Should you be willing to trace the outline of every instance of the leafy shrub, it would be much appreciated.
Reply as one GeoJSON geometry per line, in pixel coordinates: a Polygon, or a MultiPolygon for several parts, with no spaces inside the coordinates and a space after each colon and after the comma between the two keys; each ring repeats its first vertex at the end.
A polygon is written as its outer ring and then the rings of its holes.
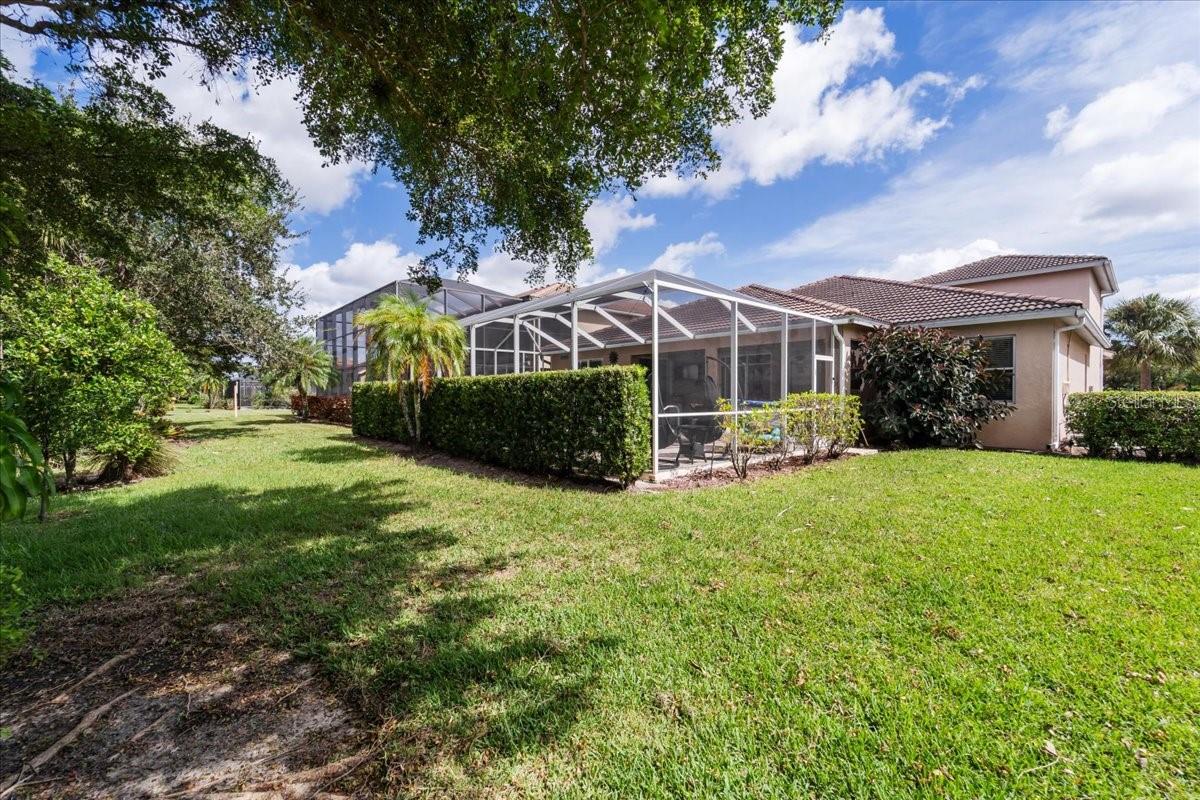
{"type": "Polygon", "coordinates": [[[69,486],[73,479],[77,455],[118,434],[122,425],[164,412],[172,400],[186,388],[186,364],[160,326],[156,309],[130,292],[120,290],[90,267],[69,265],[57,257],[51,257],[41,278],[14,282],[11,299],[5,292],[4,301],[12,300],[13,313],[4,320],[4,358],[0,363],[0,377],[22,384],[24,420],[47,458],[55,458],[63,464],[64,480],[69,486]]]}
{"type": "Polygon", "coordinates": [[[1200,394],[1188,392],[1144,391],[1106,391],[1071,394],[1068,399],[1066,416],[1068,427],[1093,456],[1131,457],[1140,454],[1151,460],[1177,460],[1200,461],[1200,394]]]}
{"type": "MultiPolygon", "coordinates": [[[[798,451],[809,464],[822,456],[836,458],[860,437],[862,426],[858,397],[817,393],[799,393],[791,395],[784,401],[742,411],[728,426],[723,439],[731,448],[730,452],[734,470],[739,477],[746,478],[751,461],[758,457],[770,466],[777,466],[798,451]]],[[[728,400],[722,399],[717,409],[728,413],[733,408],[728,400]]]]}
{"type": "Polygon", "coordinates": [[[352,387],[352,430],[357,435],[372,438],[403,442],[410,442],[403,419],[402,410],[397,399],[397,386],[395,382],[374,381],[355,383],[352,387]]]}
{"type": "Polygon", "coordinates": [[[316,395],[303,396],[294,393],[289,400],[293,413],[307,419],[324,421],[340,424],[351,425],[351,395],[315,396],[316,395]]]}
{"type": "Polygon", "coordinates": [[[871,333],[864,339],[856,357],[863,381],[862,404],[863,417],[873,438],[885,443],[916,446],[943,445],[964,447],[974,444],[981,429],[988,423],[1009,416],[1014,406],[990,398],[994,378],[987,370],[988,349],[981,339],[964,339],[936,329],[899,328],[871,333]]]}
{"type": "Polygon", "coordinates": [[[138,476],[150,477],[168,474],[176,465],[177,457],[169,444],[151,424],[141,419],[113,426],[105,437],[93,449],[91,465],[101,479],[129,481],[138,476]]]}
{"type": "Polygon", "coordinates": [[[20,619],[28,604],[27,599],[21,588],[22,573],[19,569],[0,564],[0,664],[2,664],[6,656],[21,643],[26,635],[20,619]]]}
{"type": "Polygon", "coordinates": [[[789,394],[785,406],[789,436],[805,454],[806,460],[810,463],[822,454],[835,458],[841,455],[846,448],[856,443],[861,435],[863,426],[859,397],[851,395],[816,393],[789,394]]]}
{"type": "MultiPolygon", "coordinates": [[[[611,478],[630,484],[650,466],[650,406],[642,367],[607,367],[576,371],[558,371],[492,376],[442,378],[434,380],[428,397],[422,405],[423,441],[439,450],[529,472],[611,478]]],[[[362,435],[403,441],[404,426],[394,383],[367,383],[354,386],[354,431],[362,435]]]]}

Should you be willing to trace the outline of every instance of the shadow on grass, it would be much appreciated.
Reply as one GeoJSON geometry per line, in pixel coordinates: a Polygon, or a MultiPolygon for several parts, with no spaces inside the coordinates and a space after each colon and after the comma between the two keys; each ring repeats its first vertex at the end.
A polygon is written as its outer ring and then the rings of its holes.
{"type": "MultiPolygon", "coordinates": [[[[372,480],[341,487],[300,486],[250,492],[209,484],[136,498],[99,495],[86,512],[47,527],[25,526],[10,543],[6,560],[15,560],[34,584],[59,597],[80,597],[136,584],[164,569],[187,577],[212,619],[243,619],[267,639],[319,664],[338,692],[379,724],[382,737],[381,778],[393,788],[437,785],[446,774],[472,775],[496,757],[548,747],[566,733],[589,704],[589,687],[596,683],[615,640],[584,635],[562,640],[553,630],[528,624],[507,584],[520,567],[518,554],[481,554],[461,545],[457,532],[418,515],[425,504],[410,495],[405,480],[372,480]]],[[[329,447],[338,459],[364,456],[358,444],[329,447]]],[[[98,642],[87,649],[103,654],[108,643],[98,642]]]]}
{"type": "Polygon", "coordinates": [[[295,450],[289,454],[294,458],[312,463],[335,464],[370,458],[380,458],[388,455],[397,456],[419,465],[518,486],[551,487],[586,493],[605,493],[622,491],[623,487],[614,481],[528,473],[467,458],[455,456],[433,449],[344,433],[327,438],[344,444],[295,450]]]}
{"type": "Polygon", "coordinates": [[[265,418],[257,416],[249,419],[234,419],[230,413],[225,411],[212,411],[214,415],[221,414],[211,420],[188,420],[175,423],[184,431],[184,441],[194,443],[212,440],[221,440],[262,433],[271,426],[295,424],[299,421],[288,415],[270,416],[265,418]]]}

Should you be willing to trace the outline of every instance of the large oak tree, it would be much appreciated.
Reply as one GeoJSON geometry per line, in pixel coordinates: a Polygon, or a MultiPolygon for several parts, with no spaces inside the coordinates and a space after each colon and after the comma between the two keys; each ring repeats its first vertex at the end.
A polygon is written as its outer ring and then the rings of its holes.
{"type": "Polygon", "coordinates": [[[841,0],[726,0],[661,3],[584,0],[409,2],[302,0],[49,0],[17,4],[0,0],[0,24],[46,40],[68,55],[77,69],[87,73],[99,63],[162,72],[185,48],[200,56],[212,71],[249,66],[265,79],[294,76],[310,134],[329,160],[358,159],[388,167],[406,185],[422,239],[435,247],[422,265],[425,273],[474,270],[480,249],[494,236],[499,248],[534,265],[532,280],[541,279],[549,267],[566,280],[593,251],[582,217],[591,200],[604,191],[636,191],[649,176],[671,173],[704,174],[720,165],[710,132],[747,114],[764,114],[773,100],[772,75],[782,52],[785,23],[819,34],[833,23],[841,0]]]}

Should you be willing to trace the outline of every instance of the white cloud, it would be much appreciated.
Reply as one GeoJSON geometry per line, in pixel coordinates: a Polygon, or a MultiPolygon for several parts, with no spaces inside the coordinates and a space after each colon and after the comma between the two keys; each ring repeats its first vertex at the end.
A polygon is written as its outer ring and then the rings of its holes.
{"type": "Polygon", "coordinates": [[[866,268],[857,270],[858,274],[901,280],[908,280],[934,273],[957,266],[997,255],[1017,252],[1010,248],[1003,247],[993,239],[978,239],[960,247],[941,247],[917,253],[905,253],[895,257],[888,268],[880,270],[866,268]]]}
{"type": "Polygon", "coordinates": [[[650,179],[642,190],[649,196],[680,196],[696,189],[714,198],[726,196],[747,179],[764,186],[799,174],[810,162],[848,164],[876,160],[891,150],[917,150],[949,122],[945,115],[928,115],[919,107],[932,95],[939,96],[942,111],[983,82],[976,76],[961,82],[944,73],[921,72],[898,86],[883,78],[849,88],[847,84],[854,72],[896,57],[894,35],[887,29],[881,9],[847,10],[826,42],[803,41],[797,28],[785,28],[785,48],[774,78],[777,101],[763,118],[747,118],[729,127],[714,130],[714,139],[722,155],[722,168],[704,180],[671,175],[650,179]]]}
{"type": "Polygon", "coordinates": [[[1017,75],[999,101],[937,157],[907,170],[871,199],[813,220],[764,248],[766,255],[828,272],[866,269],[899,277],[934,271],[933,261],[987,256],[990,246],[1029,253],[1099,253],[1113,257],[1120,282],[1146,274],[1173,275],[1188,267],[1200,273],[1200,184],[1200,91],[1190,87],[1199,75],[1200,27],[1182,25],[1171,8],[1149,5],[1133,9],[1091,5],[1077,11],[1053,6],[1026,31],[1015,33],[1001,44],[1003,73],[1017,75]],[[1054,142],[997,137],[996,120],[1011,120],[1016,126],[1073,97],[1072,90],[1083,94],[1073,104],[1078,114],[1063,106],[1046,116],[1046,133],[1054,142]],[[1157,26],[1150,36],[1166,69],[1158,69],[1150,52],[1119,26],[1145,27],[1135,17],[1142,12],[1155,18],[1157,26]],[[1099,51],[1096,41],[1127,43],[1138,70],[1132,77],[1123,50],[1099,51]],[[1106,114],[1141,116],[1139,120],[1105,121],[1106,114]],[[1088,73],[1078,73],[1079,59],[1088,59],[1088,73]],[[1012,156],[1013,143],[1026,145],[1024,151],[1012,156]]]}
{"type": "Polygon", "coordinates": [[[370,243],[356,242],[350,245],[344,254],[334,262],[321,261],[304,268],[294,264],[288,265],[288,277],[299,281],[308,294],[305,312],[322,314],[394,280],[404,278],[410,268],[419,262],[420,256],[412,252],[402,252],[398,246],[386,239],[370,243]]]}
{"type": "Polygon", "coordinates": [[[1104,236],[1114,238],[1161,230],[1181,230],[1200,225],[1200,139],[1185,139],[1171,144],[1160,152],[1148,154],[1133,153],[1092,166],[1084,176],[1077,200],[1083,220],[1104,225],[1104,236]]]}
{"type": "Polygon", "coordinates": [[[584,223],[590,233],[595,254],[599,256],[613,248],[623,232],[653,227],[656,223],[654,214],[638,214],[633,212],[634,200],[630,197],[597,199],[584,214],[584,223]]]}
{"type": "Polygon", "coordinates": [[[257,140],[263,153],[275,160],[281,172],[299,192],[303,208],[310,213],[325,214],[342,206],[356,194],[359,180],[369,172],[368,165],[358,162],[327,165],[304,127],[301,108],[296,99],[298,87],[292,78],[281,78],[256,87],[251,71],[241,76],[219,76],[206,86],[202,84],[203,69],[191,54],[183,54],[161,79],[153,83],[181,113],[196,123],[207,120],[224,129],[257,140]]]}
{"type": "Polygon", "coordinates": [[[676,273],[690,276],[694,275],[693,263],[697,260],[707,256],[724,254],[725,248],[715,232],[707,232],[696,240],[669,244],[658,257],[653,260],[648,268],[676,273]]]}
{"type": "Polygon", "coordinates": [[[1006,84],[1020,91],[1058,95],[1081,89],[1093,92],[1107,89],[1141,78],[1160,65],[1194,61],[1196,54],[1195,34],[1200,30],[1200,4],[1173,2],[1093,3],[1070,6],[1050,4],[1045,11],[1028,24],[1004,34],[995,41],[994,49],[1003,61],[997,77],[1006,84]]]}
{"type": "Polygon", "coordinates": [[[38,52],[42,49],[33,38],[13,31],[8,28],[0,28],[0,51],[13,67],[9,75],[24,83],[30,83],[34,77],[34,67],[38,52]]]}
{"type": "Polygon", "coordinates": [[[1153,292],[1166,296],[1194,300],[1200,303],[1200,269],[1189,272],[1144,275],[1120,281],[1120,291],[1108,302],[1112,303],[1153,292]]]}
{"type": "Polygon", "coordinates": [[[491,254],[479,259],[477,272],[468,278],[469,281],[508,294],[520,294],[530,289],[526,277],[533,264],[515,258],[504,252],[495,251],[491,254]]]}
{"type": "Polygon", "coordinates": [[[1071,153],[1108,142],[1133,139],[1149,132],[1168,114],[1200,94],[1200,70],[1195,65],[1184,62],[1156,69],[1145,78],[1118,86],[1102,93],[1072,117],[1063,105],[1048,114],[1045,131],[1048,138],[1056,139],[1062,152],[1071,153]]]}

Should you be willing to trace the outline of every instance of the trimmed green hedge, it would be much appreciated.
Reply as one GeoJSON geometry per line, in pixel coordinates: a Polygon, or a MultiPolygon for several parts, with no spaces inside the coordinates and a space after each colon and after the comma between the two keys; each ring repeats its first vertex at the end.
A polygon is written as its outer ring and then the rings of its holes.
{"type": "MultiPolygon", "coordinates": [[[[435,380],[429,395],[422,403],[422,430],[425,443],[439,450],[529,472],[616,479],[628,485],[650,467],[650,410],[644,368],[628,366],[490,376],[442,378],[435,380]]],[[[394,383],[364,383],[353,386],[354,431],[362,435],[402,441],[406,438],[394,383]]]]}
{"type": "Polygon", "coordinates": [[[397,393],[397,384],[393,382],[356,382],[352,387],[352,429],[355,434],[372,438],[403,442],[407,442],[409,438],[406,432],[397,393]]]}
{"type": "Polygon", "coordinates": [[[1132,457],[1140,454],[1151,460],[1177,460],[1200,461],[1200,393],[1159,391],[1106,391],[1074,394],[1067,399],[1067,427],[1076,434],[1080,443],[1088,448],[1090,454],[1100,456],[1132,457]]]}

